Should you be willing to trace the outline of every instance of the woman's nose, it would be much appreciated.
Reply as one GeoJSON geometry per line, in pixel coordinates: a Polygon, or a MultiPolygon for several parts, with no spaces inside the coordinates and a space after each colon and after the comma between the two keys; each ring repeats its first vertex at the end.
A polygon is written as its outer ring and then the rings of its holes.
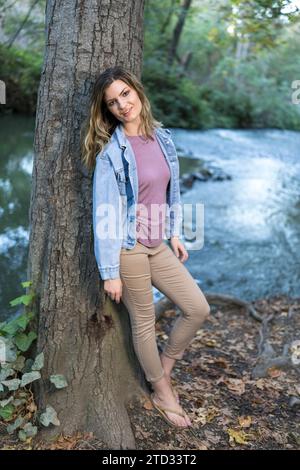
{"type": "Polygon", "coordinates": [[[120,110],[124,109],[126,105],[126,102],[121,100],[118,102],[118,106],[120,110]]]}

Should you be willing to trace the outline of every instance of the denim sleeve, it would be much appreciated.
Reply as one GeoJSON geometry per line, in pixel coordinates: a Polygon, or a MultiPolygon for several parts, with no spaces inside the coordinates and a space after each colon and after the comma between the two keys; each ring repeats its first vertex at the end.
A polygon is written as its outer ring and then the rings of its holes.
{"type": "Polygon", "coordinates": [[[93,179],[93,222],[94,244],[94,251],[97,264],[102,280],[115,279],[120,277],[119,269],[120,265],[120,254],[122,243],[122,233],[120,233],[119,212],[120,203],[118,186],[112,164],[107,154],[103,156],[97,156],[93,179]]]}
{"type": "MultiPolygon", "coordinates": [[[[182,220],[183,222],[182,207],[180,189],[180,171],[178,155],[176,150],[175,156],[176,154],[176,158],[173,163],[174,167],[174,193],[172,196],[170,218],[170,237],[175,236],[182,237],[182,220]]],[[[175,149],[175,145],[172,136],[172,132],[168,129],[169,138],[172,142],[175,149]]]]}

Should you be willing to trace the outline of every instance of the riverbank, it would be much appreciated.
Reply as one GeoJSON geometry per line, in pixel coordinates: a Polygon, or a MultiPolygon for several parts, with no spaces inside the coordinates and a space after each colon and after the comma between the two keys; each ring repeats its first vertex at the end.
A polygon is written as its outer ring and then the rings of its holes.
{"type": "MultiPolygon", "coordinates": [[[[261,324],[246,313],[245,309],[232,305],[212,305],[212,315],[191,343],[182,360],[177,363],[174,369],[173,381],[179,394],[182,405],[194,422],[193,435],[189,430],[180,431],[170,428],[154,409],[147,397],[128,404],[128,411],[136,442],[137,449],[158,450],[171,450],[263,449],[299,449],[300,445],[299,419],[300,415],[300,407],[297,402],[300,398],[299,370],[287,366],[284,370],[277,367],[271,367],[268,371],[266,377],[253,377],[259,351],[261,324]]],[[[297,338],[297,333],[300,329],[300,298],[294,299],[284,296],[277,296],[266,299],[258,299],[251,304],[266,319],[273,313],[273,319],[266,324],[267,339],[279,356],[282,352],[283,345],[293,343],[297,338]]],[[[49,445],[40,441],[38,435],[26,443],[20,443],[17,437],[6,435],[3,424],[0,429],[0,449],[63,449],[67,450],[84,449],[104,449],[105,445],[89,433],[72,436],[60,436],[49,445]]],[[[157,340],[160,348],[165,342],[175,319],[179,312],[172,308],[164,311],[157,325],[157,340]]]]}

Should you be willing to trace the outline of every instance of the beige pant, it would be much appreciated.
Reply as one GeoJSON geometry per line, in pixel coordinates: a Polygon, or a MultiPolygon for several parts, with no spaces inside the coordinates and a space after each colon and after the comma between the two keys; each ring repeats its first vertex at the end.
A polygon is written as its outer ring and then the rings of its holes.
{"type": "Polygon", "coordinates": [[[155,309],[153,301],[153,295],[152,284],[178,306],[182,313],[174,324],[163,353],[167,356],[174,359],[181,359],[185,349],[194,337],[196,332],[209,314],[210,308],[201,290],[183,263],[178,259],[173,251],[163,240],[158,247],[147,247],[138,242],[133,249],[121,248],[120,263],[120,276],[123,284],[121,300],[126,307],[130,315],[134,349],[149,382],[155,382],[162,378],[164,373],[160,359],[156,341],[155,328],[155,309]]]}

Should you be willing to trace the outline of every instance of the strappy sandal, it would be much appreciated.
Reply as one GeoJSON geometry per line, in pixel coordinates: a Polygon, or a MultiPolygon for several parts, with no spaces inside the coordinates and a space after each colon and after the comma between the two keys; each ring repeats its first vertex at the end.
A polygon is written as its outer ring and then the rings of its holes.
{"type": "Polygon", "coordinates": [[[160,414],[165,421],[171,426],[178,429],[190,429],[190,425],[185,426],[181,426],[177,425],[172,421],[167,416],[166,412],[170,412],[182,417],[185,418],[186,414],[187,413],[182,412],[178,412],[168,408],[164,408],[160,406],[155,402],[154,397],[154,393],[150,394],[150,399],[153,406],[160,414]]]}

